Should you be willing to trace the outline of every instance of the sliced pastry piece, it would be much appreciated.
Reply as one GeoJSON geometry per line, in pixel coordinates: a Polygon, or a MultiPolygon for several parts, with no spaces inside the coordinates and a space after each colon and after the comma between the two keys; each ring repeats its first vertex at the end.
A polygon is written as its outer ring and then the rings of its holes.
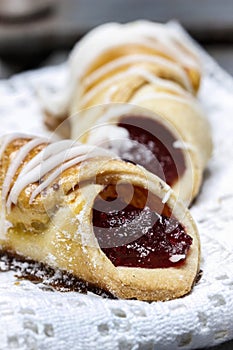
{"type": "MultiPolygon", "coordinates": [[[[69,137],[82,142],[94,143],[98,142],[103,147],[112,147],[121,158],[127,159],[144,166],[167,182],[188,205],[198,193],[202,182],[203,173],[212,150],[210,126],[195,96],[199,86],[201,74],[200,64],[194,47],[187,39],[167,25],[158,24],[145,21],[139,21],[127,24],[116,24],[112,23],[101,26],[92,31],[76,45],[71,55],[69,63],[70,78],[66,89],[68,93],[67,105],[61,108],[48,99],[47,110],[47,123],[54,128],[58,127],[61,135],[64,131],[65,125],[63,119],[56,119],[56,106],[58,114],[62,118],[66,115],[72,116],[69,120],[69,137]],[[111,105],[122,103],[130,105],[127,112],[119,112],[116,105],[111,105]],[[104,126],[101,130],[100,126],[107,123],[114,124],[115,128],[104,126]],[[117,109],[112,113],[114,117],[109,117],[109,110],[117,109]],[[98,125],[98,130],[91,128],[98,125]],[[119,140],[115,143],[116,135],[119,140]],[[135,106],[140,107],[138,111],[135,106]]],[[[62,101],[59,95],[57,101],[62,101]]]]}
{"type": "Polygon", "coordinates": [[[198,193],[202,182],[203,172],[211,153],[212,145],[209,125],[201,109],[194,99],[172,94],[157,91],[152,87],[147,86],[137,93],[132,101],[135,104],[111,104],[85,109],[77,115],[73,116],[70,120],[72,126],[71,133],[72,138],[82,142],[100,146],[113,151],[121,158],[143,166],[149,171],[160,177],[174,189],[179,198],[189,205],[198,193]]]}
{"type": "Polygon", "coordinates": [[[171,188],[159,178],[141,167],[115,158],[113,154],[97,147],[81,145],[67,140],[51,143],[46,139],[23,135],[9,135],[1,140],[0,157],[1,226],[0,243],[1,251],[19,255],[23,259],[30,259],[69,273],[120,298],[146,300],[167,300],[186,295],[192,288],[199,270],[200,252],[199,238],[196,226],[188,210],[180,203],[171,188]]]}
{"type": "MultiPolygon", "coordinates": [[[[94,29],[76,44],[71,54],[68,65],[68,73],[67,80],[59,95],[52,96],[48,93],[40,93],[46,116],[46,122],[50,127],[54,128],[68,116],[72,113],[80,110],[83,98],[91,91],[107,81],[111,82],[116,75],[127,75],[136,70],[147,72],[150,76],[175,83],[179,86],[193,94],[197,92],[200,84],[201,76],[201,68],[199,59],[194,46],[182,33],[178,33],[168,24],[162,24],[141,20],[127,24],[111,23],[102,25],[94,29]]],[[[116,102],[125,102],[125,100],[120,100],[116,102]]]]}
{"type": "Polygon", "coordinates": [[[80,42],[76,44],[71,56],[71,66],[77,77],[81,82],[94,72],[98,72],[102,68],[102,77],[105,78],[103,73],[111,71],[108,65],[111,61],[114,66],[112,70],[117,70],[126,69],[137,62],[145,64],[151,64],[162,77],[173,80],[174,74],[172,63],[183,70],[179,75],[179,79],[174,78],[174,80],[184,81],[180,84],[185,86],[192,91],[197,91],[199,87],[201,74],[200,63],[196,50],[192,44],[185,36],[180,33],[178,34],[170,25],[150,22],[143,20],[127,23],[128,24],[109,23],[99,26],[86,35],[80,42]],[[80,56],[84,59],[80,63],[80,56]],[[128,62],[123,61],[128,58],[128,62]]]}

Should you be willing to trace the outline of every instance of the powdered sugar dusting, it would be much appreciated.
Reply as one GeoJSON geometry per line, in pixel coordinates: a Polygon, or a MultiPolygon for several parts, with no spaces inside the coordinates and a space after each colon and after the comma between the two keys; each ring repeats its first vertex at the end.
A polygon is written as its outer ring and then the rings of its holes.
{"type": "MultiPolygon", "coordinates": [[[[233,326],[232,322],[233,308],[233,280],[232,276],[233,262],[233,235],[231,235],[233,199],[232,183],[233,171],[231,160],[233,156],[233,125],[232,118],[233,102],[232,98],[233,84],[232,79],[215,64],[206,54],[199,50],[204,66],[204,76],[200,96],[201,103],[206,109],[213,131],[215,150],[207,171],[202,191],[192,208],[192,214],[198,223],[202,244],[202,261],[203,277],[190,294],[184,298],[162,303],[147,303],[135,301],[113,300],[104,300],[91,294],[85,295],[77,293],[60,294],[49,291],[43,292],[41,286],[22,281],[19,285],[11,272],[0,273],[0,309],[1,349],[8,350],[13,342],[20,349],[27,349],[30,340],[30,347],[45,348],[49,345],[51,350],[70,348],[75,344],[81,348],[90,348],[111,350],[115,348],[161,348],[161,343],[164,350],[179,349],[186,342],[184,348],[193,349],[216,345],[233,338],[233,326]],[[32,332],[27,328],[29,323],[37,326],[38,332],[32,332]]],[[[19,75],[8,81],[0,81],[1,134],[17,129],[21,130],[27,126],[29,132],[49,135],[42,123],[42,116],[38,102],[32,92],[32,87],[53,85],[55,90],[59,88],[59,84],[66,72],[65,65],[19,75]]]]}

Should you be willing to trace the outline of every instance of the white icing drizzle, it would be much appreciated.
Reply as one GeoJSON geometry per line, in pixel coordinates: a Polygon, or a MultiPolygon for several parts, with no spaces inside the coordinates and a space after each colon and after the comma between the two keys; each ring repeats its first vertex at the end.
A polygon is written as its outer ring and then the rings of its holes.
{"type": "MultiPolygon", "coordinates": [[[[82,97],[81,106],[82,107],[89,103],[90,100],[103,89],[110,86],[110,90],[108,91],[109,95],[108,100],[113,92],[112,88],[113,90],[114,88],[114,93],[118,88],[116,84],[116,88],[114,84],[114,83],[121,82],[128,76],[133,75],[135,75],[135,73],[130,71],[130,69],[123,73],[119,73],[108,79],[102,82],[96,86],[87,93],[82,97]]],[[[105,95],[105,99],[107,98],[105,95]]]]}
{"type": "MultiPolygon", "coordinates": [[[[37,146],[44,143],[48,143],[48,139],[40,138],[34,138],[25,145],[20,148],[11,162],[9,167],[3,184],[2,197],[2,206],[7,208],[8,212],[10,211],[12,203],[16,204],[21,191],[30,184],[37,182],[46,175],[48,175],[47,179],[43,182],[33,191],[30,199],[30,203],[47,187],[64,171],[74,165],[88,159],[101,156],[111,158],[118,158],[114,153],[104,149],[95,146],[78,144],[70,140],[59,141],[48,145],[42,150],[23,167],[9,193],[10,186],[20,166],[31,150],[37,146]]],[[[12,135],[8,140],[17,138],[12,135]]]]}
{"type": "Polygon", "coordinates": [[[8,134],[1,138],[0,155],[0,159],[1,159],[4,152],[8,145],[15,140],[20,138],[25,139],[30,139],[34,137],[34,136],[28,134],[20,133],[10,133],[12,134],[8,134]]]}
{"type": "Polygon", "coordinates": [[[170,53],[172,57],[176,57],[181,62],[185,65],[196,66],[198,61],[195,49],[188,40],[185,40],[185,47],[184,44],[184,37],[180,35],[176,35],[173,29],[171,29],[168,25],[159,23],[155,23],[141,20],[127,24],[129,25],[127,26],[132,28],[132,35],[136,34],[141,35],[147,38],[151,39],[156,42],[159,41],[163,47],[164,46],[168,53],[170,53]]]}
{"type": "MultiPolygon", "coordinates": [[[[109,106],[105,112],[101,114],[101,117],[96,121],[96,125],[100,125],[103,126],[103,124],[111,122],[112,124],[116,123],[122,115],[129,114],[139,114],[144,115],[145,113],[144,108],[139,105],[139,103],[149,100],[163,99],[167,100],[171,100],[186,104],[199,111],[197,112],[202,114],[198,102],[194,99],[190,95],[188,99],[181,96],[175,95],[169,93],[159,92],[153,92],[145,94],[144,96],[137,97],[137,96],[130,100],[130,103],[126,104],[114,104],[113,106],[109,106]]],[[[180,147],[180,143],[175,143],[174,149],[179,145],[180,147]]],[[[164,119],[160,118],[161,123],[164,123],[164,119]]],[[[156,112],[153,112],[152,115],[156,115],[156,112]]],[[[87,142],[91,142],[90,138],[87,142]]],[[[191,149],[188,144],[186,145],[191,149]]],[[[148,117],[149,110],[147,114],[148,117]]],[[[100,139],[99,137],[99,141],[101,141],[100,139]]]]}
{"type": "Polygon", "coordinates": [[[117,92],[118,88],[116,85],[112,85],[114,86],[111,86],[109,90],[107,92],[104,100],[104,104],[108,104],[111,103],[113,95],[117,92]]]}
{"type": "MultiPolygon", "coordinates": [[[[200,65],[194,45],[181,33],[177,34],[174,30],[167,25],[142,20],[126,24],[110,23],[102,25],[89,32],[83,39],[76,44],[70,56],[67,78],[67,86],[53,96],[47,92],[41,94],[41,99],[45,110],[51,114],[54,118],[63,118],[69,113],[73,98],[77,101],[77,91],[79,91],[79,98],[81,101],[83,88],[103,75],[131,61],[136,64],[139,62],[150,62],[161,66],[172,72],[170,75],[179,76],[186,90],[193,93],[192,80],[187,72],[191,69],[194,69],[200,73],[200,65]],[[147,49],[153,49],[159,53],[153,53],[133,54],[129,52],[126,56],[121,56],[97,69],[83,80],[89,67],[103,53],[110,49],[130,45],[139,45],[147,49]]],[[[82,109],[85,105],[103,86],[101,85],[93,94],[85,96],[83,101],[76,105],[77,109],[82,109]]],[[[111,103],[112,90],[102,103],[111,103]]]]}
{"type": "Polygon", "coordinates": [[[16,155],[14,159],[15,160],[11,162],[6,174],[4,180],[2,188],[2,199],[4,203],[10,188],[11,184],[11,183],[18,169],[24,160],[31,150],[40,145],[46,143],[48,143],[48,139],[44,138],[37,138],[30,141],[23,146],[18,150],[16,155]]]}
{"type": "Polygon", "coordinates": [[[41,152],[39,153],[25,165],[21,172],[20,176],[22,176],[26,174],[31,170],[39,165],[43,161],[47,159],[52,156],[54,156],[63,150],[72,147],[77,146],[77,142],[76,142],[69,140],[62,140],[62,141],[50,144],[41,152]]]}
{"type": "Polygon", "coordinates": [[[174,254],[176,255],[172,255],[169,259],[172,263],[175,263],[181,260],[186,258],[185,254],[174,254]]]}
{"type": "Polygon", "coordinates": [[[160,78],[154,74],[144,68],[135,66],[136,67],[134,67],[130,69],[130,73],[141,76],[148,82],[154,85],[159,87],[163,87],[183,95],[185,95],[185,91],[176,83],[172,81],[170,81],[166,79],[160,78]]]}
{"type": "Polygon", "coordinates": [[[95,83],[95,81],[99,79],[103,76],[123,66],[128,64],[132,65],[134,63],[150,63],[162,66],[168,71],[170,70],[176,73],[180,78],[183,84],[188,91],[193,92],[193,89],[186,73],[183,69],[174,62],[170,61],[163,57],[143,54],[132,54],[130,55],[121,57],[112,61],[108,63],[96,70],[85,78],[82,84],[86,87],[91,84],[95,83]]]}
{"type": "Polygon", "coordinates": [[[169,199],[172,193],[173,192],[171,188],[169,188],[168,191],[167,190],[162,200],[163,205],[164,204],[167,203],[167,202],[169,199]]]}
{"type": "Polygon", "coordinates": [[[139,44],[145,47],[157,49],[186,67],[195,67],[195,69],[199,69],[199,65],[196,56],[195,51],[192,45],[188,45],[187,40],[185,42],[185,50],[183,49],[184,45],[182,43],[183,39],[173,35],[171,29],[167,26],[162,24],[154,23],[147,21],[139,21],[126,24],[111,23],[100,26],[93,30],[76,45],[71,55],[70,61],[72,70],[77,78],[81,78],[85,73],[89,66],[96,58],[107,50],[122,45],[139,44]],[[85,58],[80,61],[80,57],[85,58]],[[90,53],[90,47],[92,48],[90,53]]]}
{"type": "MultiPolygon", "coordinates": [[[[1,159],[8,145],[12,142],[17,139],[31,139],[35,136],[22,133],[13,133],[11,134],[5,135],[5,136],[1,138],[0,155],[0,159],[1,159]]],[[[0,235],[2,239],[4,239],[7,231],[12,225],[7,219],[6,221],[5,197],[4,199],[2,194],[1,202],[2,201],[1,205],[0,220],[0,226],[1,224],[0,231],[0,235]]],[[[6,183],[10,181],[10,185],[12,180],[7,176],[4,182],[2,187],[2,191],[8,192],[10,186],[6,183]]],[[[12,169],[13,171],[14,173],[14,169],[12,169]]]]}
{"type": "Polygon", "coordinates": [[[138,97],[136,96],[129,102],[138,105],[136,104],[143,102],[143,101],[161,99],[172,100],[186,104],[190,105],[193,108],[198,108],[198,101],[193,98],[189,97],[189,98],[172,94],[165,92],[157,92],[153,93],[149,93],[143,96],[138,97]]]}
{"type": "MultiPolygon", "coordinates": [[[[30,198],[29,204],[30,203],[31,205],[33,201],[36,197],[38,195],[46,188],[63,172],[73,166],[86,160],[90,159],[94,157],[103,156],[104,153],[102,149],[98,149],[97,151],[96,147],[92,152],[91,154],[87,154],[82,156],[74,157],[76,158],[69,160],[71,161],[67,161],[63,164],[50,175],[47,179],[34,190],[30,198]]],[[[106,151],[106,155],[110,156],[109,155],[109,152],[106,151]]]]}
{"type": "Polygon", "coordinates": [[[123,73],[119,73],[102,82],[89,91],[82,99],[81,106],[82,107],[89,103],[91,100],[93,98],[106,87],[110,86],[110,88],[107,92],[104,103],[111,102],[111,97],[114,92],[117,91],[117,83],[124,81],[127,77],[134,76],[138,76],[143,78],[146,82],[151,83],[159,87],[163,87],[185,96],[185,91],[177,84],[171,81],[165,79],[159,78],[155,75],[147,70],[140,67],[131,67],[123,73]]]}
{"type": "Polygon", "coordinates": [[[115,150],[114,145],[115,147],[116,142],[114,141],[120,141],[122,142],[118,143],[120,147],[124,148],[125,146],[126,140],[129,139],[129,133],[126,129],[113,124],[107,124],[105,125],[101,125],[101,127],[93,128],[90,132],[89,138],[88,140],[89,144],[95,145],[99,146],[104,145],[104,149],[108,147],[112,150],[117,154],[119,154],[118,150],[115,150]]]}
{"type": "Polygon", "coordinates": [[[173,142],[173,148],[179,149],[190,150],[196,150],[196,148],[191,144],[190,143],[179,140],[177,140],[173,142]]]}
{"type": "MultiPolygon", "coordinates": [[[[132,113],[134,111],[135,107],[134,105],[126,104],[114,104],[112,107],[110,104],[110,106],[105,113],[102,113],[101,118],[98,119],[96,123],[97,126],[98,124],[102,126],[102,124],[107,123],[111,120],[112,123],[114,123],[114,121],[117,121],[119,117],[123,115],[128,113],[132,113]]],[[[140,107],[139,110],[141,111],[140,107]]]]}

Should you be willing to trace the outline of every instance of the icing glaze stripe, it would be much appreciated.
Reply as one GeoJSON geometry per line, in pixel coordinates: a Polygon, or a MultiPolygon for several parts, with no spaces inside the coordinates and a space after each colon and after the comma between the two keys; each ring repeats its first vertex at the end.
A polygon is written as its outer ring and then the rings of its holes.
{"type": "Polygon", "coordinates": [[[10,188],[12,180],[13,180],[16,173],[18,169],[24,160],[31,150],[44,143],[48,143],[48,139],[44,138],[40,138],[42,139],[34,139],[25,144],[24,146],[19,149],[14,159],[11,163],[8,169],[3,183],[2,190],[2,199],[4,202],[6,198],[10,188]]]}
{"type": "Polygon", "coordinates": [[[84,87],[94,83],[103,76],[107,74],[116,69],[128,64],[132,65],[134,63],[150,63],[158,65],[164,67],[164,69],[170,70],[176,73],[180,78],[184,86],[188,91],[193,92],[193,88],[192,87],[185,71],[175,63],[166,59],[163,57],[159,57],[150,55],[142,54],[133,54],[121,57],[110,62],[102,66],[91,74],[86,77],[83,82],[84,87]]]}
{"type": "MultiPolygon", "coordinates": [[[[31,150],[43,143],[48,143],[48,139],[42,138],[34,138],[21,147],[10,164],[3,184],[2,197],[3,206],[5,204],[9,213],[12,204],[17,204],[18,197],[22,190],[30,184],[37,182],[43,177],[49,175],[47,179],[39,185],[33,193],[30,199],[30,204],[34,200],[36,196],[48,186],[65,170],[85,160],[99,156],[111,158],[118,158],[113,152],[91,145],[84,145],[68,140],[59,141],[48,145],[43,149],[23,167],[10,191],[10,186],[20,166],[31,150]]],[[[16,139],[18,134],[15,134],[8,137],[4,145],[5,148],[12,140],[16,139]]]]}

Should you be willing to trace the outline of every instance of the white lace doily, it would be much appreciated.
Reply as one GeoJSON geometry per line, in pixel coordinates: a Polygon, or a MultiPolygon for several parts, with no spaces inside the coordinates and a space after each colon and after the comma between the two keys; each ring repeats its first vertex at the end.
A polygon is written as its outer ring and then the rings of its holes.
{"type": "MultiPolygon", "coordinates": [[[[189,349],[215,345],[233,338],[233,190],[232,186],[233,172],[233,97],[233,80],[205,53],[200,50],[200,54],[203,59],[205,72],[200,97],[212,125],[215,149],[207,171],[201,193],[191,210],[194,217],[198,224],[202,243],[202,261],[203,277],[191,294],[183,298],[167,302],[148,303],[139,301],[107,300],[92,294],[84,295],[72,292],[68,293],[45,291],[39,286],[23,280],[17,283],[12,272],[0,273],[0,349],[35,350],[98,349],[102,350],[123,349],[145,350],[150,349],[189,349]]],[[[39,86],[57,89],[61,84],[66,74],[66,65],[59,66],[26,73],[14,77],[9,80],[0,82],[0,134],[16,130],[39,134],[49,133],[42,124],[42,115],[36,96],[36,90],[39,86]]]]}

